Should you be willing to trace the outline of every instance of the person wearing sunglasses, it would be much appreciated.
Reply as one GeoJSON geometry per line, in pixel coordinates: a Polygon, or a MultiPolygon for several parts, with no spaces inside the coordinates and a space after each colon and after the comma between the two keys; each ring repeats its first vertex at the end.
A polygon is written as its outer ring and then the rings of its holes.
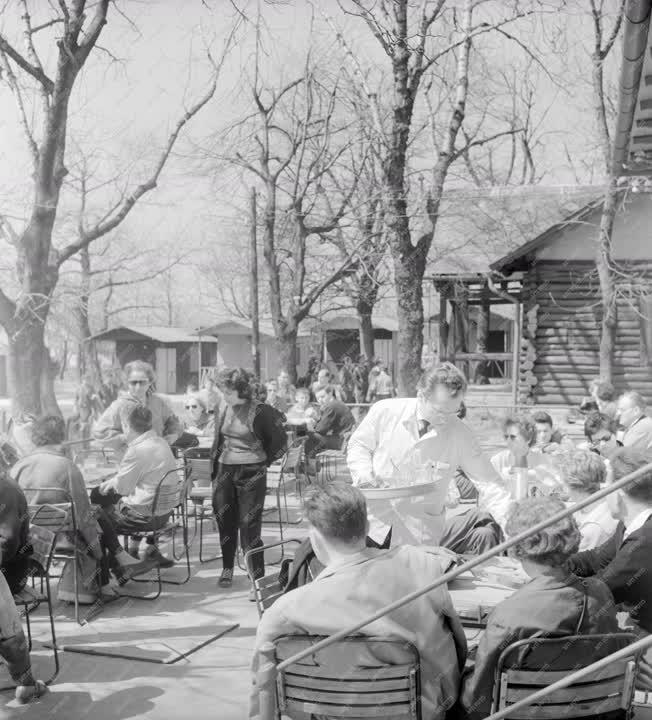
{"type": "Polygon", "coordinates": [[[206,405],[204,400],[198,392],[194,392],[186,395],[184,406],[186,412],[186,416],[184,420],[184,432],[200,437],[213,437],[214,433],[214,415],[209,415],[206,405]]]}
{"type": "Polygon", "coordinates": [[[620,447],[622,447],[622,443],[617,439],[618,422],[612,417],[603,413],[593,413],[586,418],[584,426],[584,432],[589,445],[589,449],[607,459],[620,447]]]}
{"type": "Polygon", "coordinates": [[[126,434],[128,425],[127,419],[135,406],[140,405],[147,407],[152,415],[152,429],[156,435],[163,437],[171,446],[182,432],[182,424],[166,400],[154,392],[156,378],[153,367],[149,363],[137,360],[127,363],[124,368],[126,388],[112,404],[108,407],[95,424],[92,433],[93,437],[105,446],[114,450],[119,461],[127,450],[126,434]]]}

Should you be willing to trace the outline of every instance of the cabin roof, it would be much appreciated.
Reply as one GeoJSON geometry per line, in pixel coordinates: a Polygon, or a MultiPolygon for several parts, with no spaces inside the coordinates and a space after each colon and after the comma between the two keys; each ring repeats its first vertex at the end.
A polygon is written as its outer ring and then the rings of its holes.
{"type": "Polygon", "coordinates": [[[94,335],[92,339],[97,340],[125,340],[132,339],[134,335],[140,336],[145,339],[154,341],[161,344],[197,343],[198,339],[193,329],[177,327],[159,326],[152,325],[144,326],[133,325],[121,325],[101,332],[94,335]]]}

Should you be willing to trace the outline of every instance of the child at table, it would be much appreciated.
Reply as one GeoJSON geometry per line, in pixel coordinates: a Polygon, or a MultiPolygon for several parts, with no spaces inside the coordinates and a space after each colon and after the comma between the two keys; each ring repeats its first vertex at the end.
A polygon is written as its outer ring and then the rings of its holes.
{"type": "MultiPolygon", "coordinates": [[[[596,578],[581,579],[562,569],[565,562],[579,548],[580,534],[574,518],[568,517],[526,539],[512,548],[510,554],[521,562],[525,571],[531,577],[530,581],[511,596],[496,606],[487,619],[487,627],[480,639],[474,663],[468,664],[463,677],[460,699],[461,717],[476,719],[485,718],[490,714],[497,662],[502,652],[512,643],[528,638],[618,632],[618,626],[613,598],[605,583],[596,578]]],[[[514,504],[508,516],[505,529],[508,537],[517,535],[563,510],[565,506],[561,501],[550,497],[526,498],[514,504]]]]}

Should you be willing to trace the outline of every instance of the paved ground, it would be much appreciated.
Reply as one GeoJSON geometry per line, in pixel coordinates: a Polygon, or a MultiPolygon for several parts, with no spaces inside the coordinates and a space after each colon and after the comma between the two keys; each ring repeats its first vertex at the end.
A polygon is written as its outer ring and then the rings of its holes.
{"type": "MultiPolygon", "coordinates": [[[[188,626],[209,628],[230,623],[240,623],[238,629],[173,665],[164,665],[64,652],[60,653],[61,671],[49,694],[35,703],[21,707],[12,700],[13,694],[8,692],[0,694],[0,718],[19,718],[23,720],[74,720],[89,717],[95,720],[125,720],[129,718],[155,718],[161,720],[188,718],[195,720],[240,720],[246,717],[250,681],[249,665],[257,621],[256,605],[247,600],[248,582],[241,570],[237,572],[232,590],[218,589],[216,582],[221,562],[199,565],[196,557],[198,542],[194,543],[192,557],[192,580],[185,586],[164,586],[164,595],[156,602],[121,600],[106,609],[89,625],[99,631],[121,633],[152,627],[151,637],[162,639],[161,625],[169,628],[167,637],[183,633],[188,626]]],[[[33,615],[36,641],[35,665],[46,673],[49,651],[41,649],[38,639],[48,639],[48,626],[45,614],[40,610],[33,615]]],[[[55,606],[57,634],[62,638],[76,629],[71,606],[59,603],[55,606]]],[[[277,539],[276,526],[264,525],[264,540],[271,543],[277,539]]],[[[292,528],[285,533],[289,536],[303,536],[304,531],[292,528]]],[[[215,548],[216,534],[209,535],[210,546],[215,548]]],[[[7,672],[0,669],[3,685],[7,672]]]]}

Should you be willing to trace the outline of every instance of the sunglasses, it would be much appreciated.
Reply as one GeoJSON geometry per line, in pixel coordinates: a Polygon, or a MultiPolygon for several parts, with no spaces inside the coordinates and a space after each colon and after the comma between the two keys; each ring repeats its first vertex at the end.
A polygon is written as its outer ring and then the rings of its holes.
{"type": "Polygon", "coordinates": [[[514,434],[505,434],[504,437],[505,440],[514,440],[518,439],[518,435],[514,434]]]}
{"type": "Polygon", "coordinates": [[[185,409],[197,409],[199,406],[196,404],[192,405],[187,405],[186,404],[185,409]]]}
{"type": "Polygon", "coordinates": [[[127,383],[132,386],[148,385],[150,381],[144,380],[131,380],[127,383]]]}

